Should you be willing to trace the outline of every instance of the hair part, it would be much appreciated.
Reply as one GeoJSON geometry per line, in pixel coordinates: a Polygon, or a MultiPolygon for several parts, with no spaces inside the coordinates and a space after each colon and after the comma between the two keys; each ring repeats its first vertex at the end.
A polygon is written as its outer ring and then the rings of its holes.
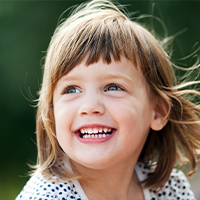
{"type": "Polygon", "coordinates": [[[86,57],[86,66],[99,61],[100,56],[107,64],[111,63],[111,54],[115,62],[120,61],[122,55],[132,62],[136,68],[141,68],[142,72],[150,87],[152,92],[165,102],[168,111],[166,117],[168,121],[167,125],[160,131],[155,131],[151,130],[140,156],[139,160],[145,162],[147,166],[151,166],[153,162],[156,163],[154,172],[144,181],[145,186],[156,190],[162,188],[167,181],[174,166],[177,161],[183,161],[186,155],[191,165],[190,175],[197,170],[198,158],[196,148],[200,149],[200,122],[199,117],[200,111],[200,107],[183,97],[185,93],[200,96],[200,93],[194,90],[182,91],[183,87],[181,84],[177,89],[173,67],[168,55],[150,32],[137,23],[130,20],[127,14],[122,11],[110,1],[99,1],[95,0],[85,4],[81,4],[72,14],[69,18],[61,23],[56,29],[49,46],[46,57],[42,87],[40,93],[38,106],[36,127],[38,148],[38,164],[35,168],[42,172],[47,178],[51,179],[52,175],[66,180],[78,178],[78,174],[72,173],[64,167],[61,160],[67,157],[61,148],[56,138],[54,113],[53,112],[53,93],[59,79],[75,67],[86,57]]]}

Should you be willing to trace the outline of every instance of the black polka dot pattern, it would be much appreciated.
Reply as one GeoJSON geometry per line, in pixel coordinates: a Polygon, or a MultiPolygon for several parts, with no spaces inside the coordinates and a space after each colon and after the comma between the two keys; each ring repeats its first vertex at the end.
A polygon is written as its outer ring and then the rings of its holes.
{"type": "Polygon", "coordinates": [[[64,200],[81,200],[81,198],[76,190],[75,186],[72,181],[66,182],[68,183],[53,182],[49,182],[45,180],[41,174],[37,175],[34,175],[27,183],[21,192],[16,199],[17,200],[64,200]]]}
{"type": "MultiPolygon", "coordinates": [[[[190,185],[187,179],[181,170],[174,169],[173,170],[168,181],[162,189],[162,190],[157,193],[154,191],[150,189],[149,190],[150,195],[148,196],[151,196],[151,200],[193,200],[195,199],[194,194],[191,190],[190,187],[190,185]]],[[[146,174],[146,178],[147,178],[150,171],[150,169],[146,167],[143,163],[139,163],[138,165],[143,174],[146,174]]]]}
{"type": "MultiPolygon", "coordinates": [[[[79,194],[81,193],[79,186],[74,184],[76,183],[72,181],[64,182],[66,183],[54,182],[46,181],[41,174],[32,176],[16,199],[17,200],[73,200],[83,200],[79,194]]],[[[194,195],[190,188],[189,182],[185,176],[181,171],[174,169],[171,174],[170,178],[161,191],[157,192],[152,190],[151,189],[147,190],[148,195],[144,191],[145,200],[195,200],[194,195]]],[[[150,168],[146,167],[143,163],[138,163],[137,166],[142,175],[145,180],[151,171],[150,168]]]]}

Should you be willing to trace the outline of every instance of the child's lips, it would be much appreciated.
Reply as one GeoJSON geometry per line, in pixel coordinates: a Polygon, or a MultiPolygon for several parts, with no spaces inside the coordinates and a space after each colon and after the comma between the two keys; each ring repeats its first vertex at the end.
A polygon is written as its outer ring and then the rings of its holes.
{"type": "Polygon", "coordinates": [[[79,141],[85,143],[100,143],[104,142],[108,140],[113,136],[116,131],[116,129],[108,126],[102,125],[93,124],[91,125],[86,125],[82,126],[75,131],[75,134],[79,141]]]}

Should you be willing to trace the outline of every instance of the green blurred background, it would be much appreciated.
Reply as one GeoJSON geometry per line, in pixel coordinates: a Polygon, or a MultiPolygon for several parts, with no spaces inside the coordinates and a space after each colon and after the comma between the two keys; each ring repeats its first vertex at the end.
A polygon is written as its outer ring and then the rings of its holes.
{"type": "MultiPolygon", "coordinates": [[[[34,100],[38,99],[37,91],[39,90],[42,78],[42,69],[43,59],[51,37],[58,22],[59,16],[69,7],[75,4],[79,4],[83,1],[69,1],[6,1],[0,0],[0,79],[1,87],[0,110],[0,131],[1,135],[0,146],[0,200],[11,200],[15,198],[22,188],[28,179],[27,174],[29,170],[27,163],[35,165],[37,154],[35,139],[35,118],[36,110],[34,100]]],[[[155,10],[154,14],[162,19],[165,23],[168,29],[169,35],[175,34],[187,27],[187,31],[178,36],[174,42],[174,58],[178,63],[178,59],[191,53],[194,49],[194,44],[200,41],[200,1],[160,1],[155,1],[155,10]]],[[[128,6],[128,10],[133,11],[138,11],[137,15],[142,14],[150,14],[153,7],[152,1],[138,1],[130,0],[128,1],[118,1],[123,4],[130,4],[133,6],[128,6]]],[[[190,181],[197,198],[200,199],[200,193],[199,189],[200,181],[200,170],[190,181]]],[[[155,22],[155,28],[163,35],[161,30],[159,24],[155,22]]],[[[191,58],[183,62],[183,65],[192,64],[191,58]]],[[[150,24],[152,20],[145,21],[150,24]]]]}

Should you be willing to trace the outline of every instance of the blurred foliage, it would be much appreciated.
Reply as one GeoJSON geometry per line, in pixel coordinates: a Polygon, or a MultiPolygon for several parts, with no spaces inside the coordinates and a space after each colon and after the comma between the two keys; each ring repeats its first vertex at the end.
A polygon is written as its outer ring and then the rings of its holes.
{"type": "MultiPolygon", "coordinates": [[[[39,90],[42,78],[42,70],[43,58],[54,30],[58,22],[59,16],[69,7],[75,4],[79,4],[83,1],[72,0],[74,1],[16,1],[4,1],[0,0],[0,81],[1,85],[0,112],[1,141],[0,150],[1,155],[0,170],[1,175],[0,182],[0,200],[10,200],[15,198],[22,188],[25,183],[28,179],[27,173],[29,169],[26,163],[34,164],[36,161],[37,153],[35,139],[35,121],[37,92],[39,90]]],[[[200,1],[144,1],[124,0],[118,2],[128,5],[128,10],[133,11],[139,11],[136,15],[145,14],[151,14],[154,7],[154,15],[158,17],[164,21],[168,29],[169,35],[173,35],[187,27],[187,31],[178,36],[175,40],[173,49],[174,53],[173,59],[184,57],[192,52],[194,44],[200,40],[200,28],[199,24],[200,14],[199,10],[200,6],[200,1]]],[[[155,22],[153,27],[162,34],[164,33],[159,23],[155,22]]],[[[151,26],[151,19],[146,19],[147,26],[151,26]]],[[[186,60],[183,65],[190,65],[191,60],[186,60]]]]}

